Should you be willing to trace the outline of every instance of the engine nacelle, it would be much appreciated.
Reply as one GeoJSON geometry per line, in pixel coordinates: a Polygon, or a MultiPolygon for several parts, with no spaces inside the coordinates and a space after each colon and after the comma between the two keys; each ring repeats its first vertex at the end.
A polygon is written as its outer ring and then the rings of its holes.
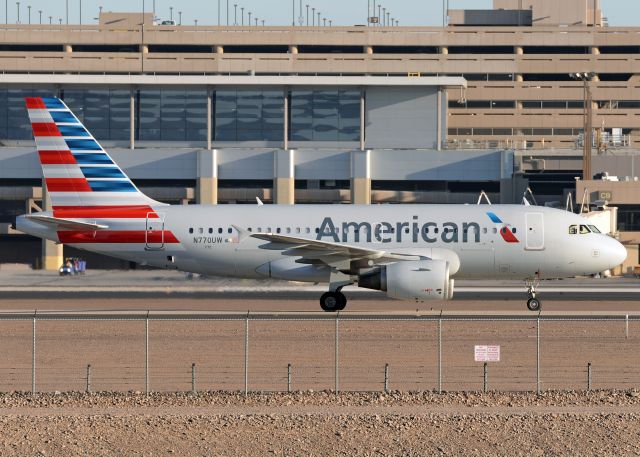
{"type": "Polygon", "coordinates": [[[453,279],[450,279],[449,266],[448,262],[444,260],[421,260],[419,261],[402,261],[383,266],[374,272],[364,274],[359,277],[358,286],[364,288],[385,291],[390,298],[421,301],[434,300],[450,300],[453,296],[453,279]]]}

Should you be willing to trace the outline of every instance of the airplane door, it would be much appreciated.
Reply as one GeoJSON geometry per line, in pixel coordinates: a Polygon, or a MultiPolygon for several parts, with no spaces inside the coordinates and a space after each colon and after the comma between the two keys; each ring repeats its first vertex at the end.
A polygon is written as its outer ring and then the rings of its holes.
{"type": "Polygon", "coordinates": [[[544,222],[542,213],[526,213],[526,250],[544,250],[544,222]]]}
{"type": "Polygon", "coordinates": [[[151,212],[147,214],[146,219],[145,242],[145,250],[164,250],[164,223],[165,213],[151,213],[151,212]]]}

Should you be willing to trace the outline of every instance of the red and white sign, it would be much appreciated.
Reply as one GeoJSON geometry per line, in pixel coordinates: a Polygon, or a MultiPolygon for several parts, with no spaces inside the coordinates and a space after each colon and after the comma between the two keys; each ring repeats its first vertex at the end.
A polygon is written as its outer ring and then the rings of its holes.
{"type": "Polygon", "coordinates": [[[475,362],[500,362],[500,346],[482,345],[475,345],[474,350],[475,362]]]}

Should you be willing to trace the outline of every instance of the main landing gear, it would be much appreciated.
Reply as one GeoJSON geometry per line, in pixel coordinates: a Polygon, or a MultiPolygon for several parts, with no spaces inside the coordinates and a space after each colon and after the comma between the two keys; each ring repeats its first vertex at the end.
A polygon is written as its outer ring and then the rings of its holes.
{"type": "Polygon", "coordinates": [[[323,294],[320,298],[320,305],[322,309],[326,312],[335,312],[343,310],[346,306],[347,302],[347,299],[343,293],[338,289],[337,291],[330,291],[323,294]]]}
{"type": "Polygon", "coordinates": [[[531,311],[536,312],[541,310],[541,301],[536,297],[536,293],[535,289],[540,284],[538,280],[533,281],[529,280],[526,282],[528,298],[527,303],[527,308],[531,311]]]}

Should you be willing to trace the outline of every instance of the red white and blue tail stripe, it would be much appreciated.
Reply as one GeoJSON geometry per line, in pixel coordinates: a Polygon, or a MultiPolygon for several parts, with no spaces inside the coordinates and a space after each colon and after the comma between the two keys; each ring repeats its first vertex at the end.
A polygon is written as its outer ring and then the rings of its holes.
{"type": "Polygon", "coordinates": [[[131,181],[62,101],[58,98],[28,97],[26,103],[45,179],[53,206],[58,208],[75,207],[91,207],[144,205],[159,204],[141,193],[131,181]]]}
{"type": "Polygon", "coordinates": [[[63,102],[57,98],[30,97],[25,99],[47,188],[53,208],[52,214],[37,215],[32,218],[41,223],[54,225],[59,242],[77,245],[81,244],[99,250],[98,245],[162,245],[179,243],[172,232],[164,229],[163,207],[168,206],[153,200],[142,194],[63,102]]]}

